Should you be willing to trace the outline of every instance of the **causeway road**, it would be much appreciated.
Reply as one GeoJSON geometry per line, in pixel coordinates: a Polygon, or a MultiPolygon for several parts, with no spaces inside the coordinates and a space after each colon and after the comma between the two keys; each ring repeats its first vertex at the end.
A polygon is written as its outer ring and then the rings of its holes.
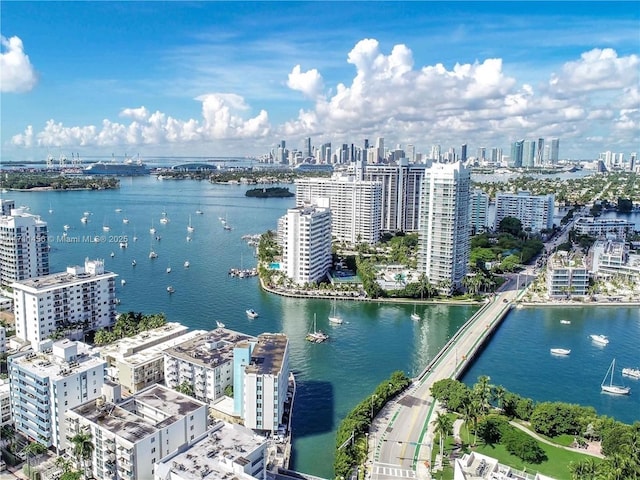
{"type": "Polygon", "coordinates": [[[436,416],[437,405],[430,393],[430,388],[434,382],[448,378],[458,378],[472,359],[481,349],[484,343],[508,312],[520,291],[516,290],[515,278],[503,285],[502,291],[498,293],[481,308],[453,337],[404,394],[388,404],[384,408],[374,420],[368,435],[369,449],[369,459],[366,466],[366,477],[375,480],[388,480],[402,478],[431,479],[432,466],[430,462],[433,445],[433,428],[431,423],[436,416]]]}

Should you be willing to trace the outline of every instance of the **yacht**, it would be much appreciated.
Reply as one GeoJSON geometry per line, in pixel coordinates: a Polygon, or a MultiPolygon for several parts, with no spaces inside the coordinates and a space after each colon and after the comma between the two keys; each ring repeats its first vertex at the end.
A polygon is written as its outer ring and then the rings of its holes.
{"type": "Polygon", "coordinates": [[[591,334],[590,337],[593,342],[602,345],[606,345],[610,342],[607,336],[599,334],[591,334]]]}
{"type": "Polygon", "coordinates": [[[571,352],[571,350],[569,349],[557,348],[551,348],[550,350],[551,354],[556,355],[560,355],[565,356],[570,354],[571,352]]]}
{"type": "Polygon", "coordinates": [[[216,321],[216,324],[217,328],[225,328],[225,324],[219,321],[216,321]]]}
{"type": "Polygon", "coordinates": [[[155,251],[151,250],[149,254],[149,257],[150,259],[154,259],[158,257],[157,253],[155,251]]]}
{"type": "Polygon", "coordinates": [[[131,263],[133,267],[135,267],[137,263],[135,259],[131,261],[133,262],[131,263]]]}
{"type": "Polygon", "coordinates": [[[79,220],[83,223],[87,223],[88,221],[88,217],[84,216],[79,220]]]}
{"type": "Polygon", "coordinates": [[[174,293],[175,291],[174,287],[170,286],[167,287],[167,292],[170,294],[174,293]]]}
{"type": "Polygon", "coordinates": [[[184,262],[184,268],[188,268],[190,267],[190,263],[188,260],[184,262]]]}
{"type": "Polygon", "coordinates": [[[122,221],[124,224],[128,224],[129,223],[129,219],[127,218],[123,218],[122,221]]]}
{"type": "Polygon", "coordinates": [[[564,319],[559,321],[561,322],[559,323],[566,325],[571,324],[571,321],[569,320],[564,319]]]}
{"type": "Polygon", "coordinates": [[[615,370],[615,360],[614,358],[605,376],[602,381],[601,386],[601,390],[604,392],[619,395],[628,395],[630,392],[630,388],[622,385],[617,385],[613,383],[613,378],[615,370]]]}
{"type": "Polygon", "coordinates": [[[123,249],[127,248],[128,246],[128,242],[124,241],[123,241],[119,243],[119,247],[123,249]]]}
{"type": "Polygon", "coordinates": [[[71,228],[70,225],[66,224],[63,227],[64,230],[67,231],[71,228]]]}
{"type": "Polygon", "coordinates": [[[253,309],[247,309],[246,311],[246,315],[250,318],[256,318],[260,315],[253,309]]]}
{"type": "Polygon", "coordinates": [[[126,285],[126,281],[127,280],[123,279],[122,278],[121,283],[122,286],[126,285]]]}
{"type": "Polygon", "coordinates": [[[622,374],[626,376],[631,377],[636,379],[640,379],[640,368],[623,368],[622,370],[622,374]]]}

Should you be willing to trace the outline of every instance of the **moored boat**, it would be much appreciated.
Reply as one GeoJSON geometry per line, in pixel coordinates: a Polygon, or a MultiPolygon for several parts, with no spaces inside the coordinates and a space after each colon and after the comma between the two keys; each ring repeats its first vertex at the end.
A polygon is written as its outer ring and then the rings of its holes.
{"type": "Polygon", "coordinates": [[[216,324],[217,328],[225,328],[225,324],[219,321],[216,321],[216,324]]]}
{"type": "Polygon", "coordinates": [[[246,311],[246,315],[250,318],[256,318],[260,315],[253,309],[247,309],[246,311]]]}
{"type": "Polygon", "coordinates": [[[622,374],[629,377],[637,379],[640,379],[640,368],[623,368],[622,370],[622,374]]]}
{"type": "Polygon", "coordinates": [[[174,293],[175,291],[174,287],[170,286],[167,287],[167,292],[170,294],[174,293]]]}
{"type": "Polygon", "coordinates": [[[622,385],[617,385],[613,383],[613,377],[615,369],[615,359],[613,359],[611,364],[601,384],[601,390],[606,393],[609,393],[619,395],[628,395],[630,392],[630,388],[622,385]],[[609,380],[607,384],[607,379],[609,380]]]}
{"type": "Polygon", "coordinates": [[[591,334],[590,337],[592,341],[601,345],[606,345],[610,342],[607,336],[599,334],[591,334]]]}
{"type": "Polygon", "coordinates": [[[571,352],[571,350],[569,349],[557,348],[551,348],[550,350],[551,354],[557,355],[561,355],[565,356],[570,354],[571,352]]]}
{"type": "Polygon", "coordinates": [[[566,324],[565,325],[571,324],[571,321],[570,320],[562,319],[564,320],[560,320],[561,325],[562,324],[566,324]]]}

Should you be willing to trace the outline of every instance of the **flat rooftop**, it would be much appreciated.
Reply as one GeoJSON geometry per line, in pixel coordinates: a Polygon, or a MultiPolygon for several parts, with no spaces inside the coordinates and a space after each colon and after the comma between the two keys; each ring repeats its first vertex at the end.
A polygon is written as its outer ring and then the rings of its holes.
{"type": "Polygon", "coordinates": [[[67,272],[61,272],[39,277],[32,278],[19,281],[12,284],[34,291],[44,291],[58,287],[85,283],[89,281],[94,281],[103,279],[114,278],[118,276],[116,273],[106,271],[102,274],[80,273],[76,274],[67,272]]]}
{"type": "Polygon", "coordinates": [[[128,441],[134,443],[150,435],[196,410],[205,406],[204,404],[188,396],[160,385],[155,385],[117,404],[109,403],[99,406],[95,400],[83,404],[70,410],[77,414],[128,441]],[[137,414],[138,408],[143,405],[150,407],[162,413],[157,422],[147,415],[143,416],[137,414]]]}
{"type": "Polygon", "coordinates": [[[181,479],[192,480],[247,479],[252,479],[249,475],[233,473],[234,465],[237,472],[239,465],[242,469],[249,461],[246,457],[264,446],[266,439],[241,425],[222,422],[218,422],[208,434],[185,451],[176,455],[168,457],[159,462],[158,469],[162,471],[163,467],[176,472],[181,479]]]}
{"type": "Polygon", "coordinates": [[[207,368],[216,366],[233,360],[233,349],[238,343],[250,341],[257,342],[258,338],[223,328],[218,328],[212,331],[202,333],[193,338],[165,350],[165,353],[172,356],[207,368]]]}
{"type": "Polygon", "coordinates": [[[163,356],[165,350],[186,341],[206,333],[204,330],[189,331],[189,328],[177,322],[170,322],[161,327],[142,332],[132,337],[125,337],[113,343],[99,348],[101,356],[109,361],[114,360],[131,365],[139,365],[144,364],[156,358],[163,356]]]}
{"type": "Polygon", "coordinates": [[[280,333],[276,334],[270,333],[264,333],[259,336],[257,344],[252,351],[250,363],[245,369],[246,373],[273,375],[281,374],[282,365],[288,342],[288,337],[284,334],[280,333]]]}
{"type": "MultiPolygon", "coordinates": [[[[14,361],[15,364],[41,378],[48,378],[52,381],[56,381],[73,374],[90,369],[105,363],[90,346],[81,342],[75,342],[77,345],[77,353],[74,361],[70,362],[51,353],[37,352],[30,351],[25,356],[17,357],[14,361]]],[[[68,340],[64,340],[60,342],[73,343],[68,340]]]]}

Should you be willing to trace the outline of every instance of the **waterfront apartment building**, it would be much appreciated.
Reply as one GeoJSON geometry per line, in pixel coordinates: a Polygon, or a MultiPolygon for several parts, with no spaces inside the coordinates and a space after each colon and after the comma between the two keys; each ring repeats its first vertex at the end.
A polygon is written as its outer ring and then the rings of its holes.
{"type": "Polygon", "coordinates": [[[38,216],[30,214],[23,208],[15,209],[13,201],[6,201],[2,200],[2,215],[0,215],[0,286],[9,286],[14,282],[49,274],[49,252],[47,223],[38,216]]]}
{"type": "Polygon", "coordinates": [[[598,279],[609,279],[613,278],[624,279],[628,282],[632,283],[636,283],[640,282],[640,255],[631,253],[628,247],[624,241],[618,239],[614,240],[597,240],[592,246],[589,251],[589,262],[591,276],[598,279]]]}
{"type": "Polygon", "coordinates": [[[68,447],[65,435],[65,415],[68,410],[81,404],[99,397],[104,383],[104,372],[105,362],[86,344],[65,339],[57,342],[48,341],[51,346],[42,352],[27,351],[10,356],[8,362],[9,377],[11,386],[11,410],[16,430],[32,440],[38,442],[47,447],[54,447],[58,453],[68,447]]]}
{"type": "Polygon", "coordinates": [[[497,193],[496,198],[496,215],[494,227],[497,229],[501,221],[507,217],[513,217],[519,219],[521,222],[523,230],[536,233],[546,229],[551,229],[553,225],[554,206],[555,198],[553,194],[541,195],[532,195],[527,191],[521,191],[517,193],[497,193]]]}
{"type": "Polygon", "coordinates": [[[72,437],[81,431],[91,434],[94,449],[89,463],[93,477],[100,480],[113,479],[136,479],[140,480],[153,479],[155,466],[158,461],[200,437],[208,430],[208,410],[206,404],[193,398],[161,385],[153,385],[127,398],[110,401],[100,398],[86,402],[69,410],[67,414],[67,436],[72,437]]]}
{"type": "Polygon", "coordinates": [[[83,266],[71,266],[64,272],[11,283],[14,293],[14,308],[16,335],[19,339],[30,342],[36,350],[39,344],[59,327],[76,325],[80,332],[108,327],[114,324],[116,315],[115,279],[118,275],[104,270],[104,260],[91,260],[86,259],[83,266]]]}
{"type": "Polygon", "coordinates": [[[475,189],[470,195],[469,218],[471,233],[473,235],[486,231],[488,224],[489,198],[488,194],[479,189],[475,189]]]}
{"type": "Polygon", "coordinates": [[[266,438],[241,425],[228,423],[217,420],[210,430],[183,447],[171,453],[156,463],[153,480],[186,480],[203,479],[207,480],[220,479],[252,480],[266,478],[265,470],[268,451],[268,444],[266,438]]]}
{"type": "Polygon", "coordinates": [[[394,165],[367,165],[362,162],[355,163],[355,174],[356,180],[381,183],[380,226],[381,230],[387,232],[414,232],[418,230],[419,221],[420,189],[426,165],[422,164],[418,165],[409,162],[408,158],[403,158],[394,165]]]}
{"type": "MultiPolygon", "coordinates": [[[[234,385],[233,351],[238,343],[251,342],[257,342],[257,338],[222,328],[218,328],[209,332],[201,331],[191,338],[164,350],[164,375],[166,384],[170,389],[186,383],[193,390],[195,398],[212,406],[224,397],[226,388],[234,385]]],[[[234,399],[239,393],[234,391],[234,399]]]]}
{"type": "Polygon", "coordinates": [[[302,178],[296,180],[296,207],[312,204],[331,208],[331,234],[336,240],[349,242],[354,244],[359,243],[375,244],[380,240],[381,222],[382,186],[379,182],[358,180],[353,176],[334,174],[333,178],[302,178]],[[328,203],[323,202],[319,199],[328,199],[328,203]]]}
{"type": "Polygon", "coordinates": [[[607,218],[580,217],[575,223],[574,228],[577,234],[582,235],[588,235],[594,237],[601,237],[614,236],[619,239],[624,239],[635,230],[635,226],[634,222],[625,219],[607,218]]]}
{"type": "Polygon", "coordinates": [[[99,348],[100,355],[107,363],[107,376],[110,380],[119,384],[130,393],[135,393],[151,385],[164,382],[165,378],[165,350],[206,332],[202,330],[190,331],[187,327],[177,323],[167,323],[161,327],[142,332],[132,337],[126,337],[99,348]]]}
{"type": "Polygon", "coordinates": [[[234,347],[234,407],[243,419],[246,427],[262,432],[268,432],[275,433],[279,431],[283,421],[287,396],[289,377],[289,354],[288,339],[285,334],[264,333],[257,337],[257,342],[252,341],[240,342],[234,347]]]}
{"type": "Polygon", "coordinates": [[[447,294],[460,287],[466,272],[470,251],[469,194],[471,179],[470,169],[459,162],[447,164],[435,163],[426,169],[421,190],[420,219],[418,245],[418,271],[427,275],[430,282],[438,287],[440,291],[447,294]]]}
{"type": "Polygon", "coordinates": [[[280,269],[284,272],[289,279],[298,284],[318,282],[325,278],[332,264],[331,244],[332,220],[332,211],[327,208],[317,207],[312,205],[288,209],[286,215],[282,217],[278,223],[278,237],[282,243],[283,251],[280,269]]]}
{"type": "Polygon", "coordinates": [[[581,254],[570,254],[564,251],[558,251],[550,256],[547,265],[547,290],[549,298],[568,298],[576,296],[586,296],[589,285],[589,273],[586,264],[585,257],[581,254]]]}

